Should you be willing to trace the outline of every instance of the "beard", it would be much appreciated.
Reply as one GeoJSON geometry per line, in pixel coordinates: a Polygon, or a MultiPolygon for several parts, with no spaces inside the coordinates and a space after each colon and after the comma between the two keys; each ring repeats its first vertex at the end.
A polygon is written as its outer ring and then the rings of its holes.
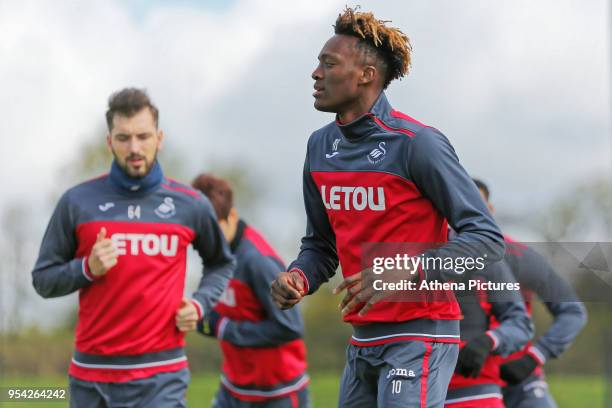
{"type": "Polygon", "coordinates": [[[157,159],[157,150],[156,150],[152,160],[148,162],[145,156],[134,154],[132,154],[125,158],[125,160],[120,160],[118,156],[114,150],[111,150],[115,161],[125,174],[129,177],[133,179],[140,179],[148,175],[157,159]],[[136,169],[132,167],[128,164],[131,159],[140,159],[144,161],[144,166],[136,169]]]}

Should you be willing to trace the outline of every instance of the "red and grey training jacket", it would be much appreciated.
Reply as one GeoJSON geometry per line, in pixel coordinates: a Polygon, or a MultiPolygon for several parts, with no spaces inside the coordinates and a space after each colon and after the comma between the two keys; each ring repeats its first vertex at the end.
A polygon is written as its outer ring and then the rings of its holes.
{"type": "MultiPolygon", "coordinates": [[[[500,367],[503,357],[520,349],[533,337],[533,324],[527,313],[523,299],[519,290],[480,290],[467,287],[465,291],[457,291],[456,295],[460,305],[463,318],[460,325],[461,333],[461,347],[473,339],[485,333],[493,340],[492,352],[487,358],[477,378],[466,378],[454,372],[451,379],[447,395],[446,404],[450,404],[492,398],[502,399],[501,387],[503,383],[500,377],[500,367]]],[[[502,261],[489,265],[483,272],[476,272],[472,279],[484,282],[500,283],[504,284],[516,282],[507,264],[502,261]]]]}
{"type": "Polygon", "coordinates": [[[557,273],[541,254],[524,244],[505,236],[506,244],[506,253],[504,258],[515,278],[521,286],[529,315],[531,315],[533,298],[535,295],[541,300],[553,319],[551,326],[546,331],[534,344],[530,342],[521,350],[507,357],[504,361],[515,359],[527,354],[534,358],[539,364],[532,375],[543,376],[542,366],[548,359],[560,356],[571,344],[586,323],[587,319],[586,309],[571,286],[557,273]]]}
{"type": "Polygon", "coordinates": [[[79,291],[79,307],[74,356],[69,369],[70,375],[86,381],[123,382],[148,377],[161,372],[177,371],[188,366],[184,350],[184,334],[176,328],[175,315],[181,304],[185,283],[187,246],[192,244],[203,259],[203,277],[192,299],[200,317],[212,310],[231,278],[235,262],[217,222],[215,213],[208,199],[191,188],[165,178],[158,163],[143,179],[130,179],[114,162],[110,173],[69,189],[61,198],[52,216],[42,241],[40,253],[32,274],[34,288],[42,297],[56,297],[79,291]],[[117,264],[101,277],[94,277],[88,269],[87,257],[102,227],[106,228],[108,238],[112,240],[119,254],[117,264]]]}
{"type": "MultiPolygon", "coordinates": [[[[313,133],[308,142],[303,178],[304,198],[307,217],[307,227],[298,257],[288,269],[300,271],[307,282],[309,295],[334,275],[339,262],[345,278],[363,270],[361,255],[364,244],[381,243],[444,243],[441,247],[427,251],[427,255],[441,258],[482,257],[491,262],[501,259],[504,252],[503,237],[487,209],[473,182],[460,164],[453,148],[443,134],[392,108],[382,92],[377,101],[368,113],[348,124],[335,121],[313,133]],[[458,234],[447,243],[447,228],[449,224],[458,234]]],[[[410,339],[459,343],[460,310],[452,291],[445,291],[434,298],[424,295],[422,301],[400,302],[380,302],[363,317],[354,312],[347,314],[344,319],[355,327],[352,344],[365,346],[410,339]]],[[[432,268],[420,273],[422,279],[442,281],[454,280],[457,276],[453,270],[432,268]]]]}
{"type": "Polygon", "coordinates": [[[247,401],[260,401],[287,396],[300,390],[307,386],[309,379],[306,373],[306,350],[303,340],[303,321],[298,307],[287,310],[280,310],[273,302],[270,292],[270,284],[285,267],[282,260],[260,233],[244,222],[240,220],[236,234],[230,245],[237,262],[237,266],[235,274],[215,309],[222,317],[217,324],[217,334],[223,354],[222,385],[236,398],[247,401]]]}

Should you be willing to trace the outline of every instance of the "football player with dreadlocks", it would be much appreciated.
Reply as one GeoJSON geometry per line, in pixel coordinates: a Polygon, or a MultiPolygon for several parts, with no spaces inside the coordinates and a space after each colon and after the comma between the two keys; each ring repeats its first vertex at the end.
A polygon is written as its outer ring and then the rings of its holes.
{"type": "MultiPolygon", "coordinates": [[[[389,295],[367,284],[367,270],[362,267],[362,250],[366,244],[417,243],[439,243],[435,249],[427,247],[427,257],[484,257],[489,263],[500,259],[504,252],[503,238],[470,178],[460,164],[452,146],[442,133],[392,108],[384,92],[392,81],[407,75],[411,60],[411,45],[407,36],[368,13],[348,8],[336,19],[335,33],[325,44],[318,57],[319,63],[313,73],[315,109],[336,114],[336,120],[313,133],[308,142],[303,177],[307,227],[298,258],[272,283],[271,293],[279,308],[290,308],[331,278],[341,263],[344,280],[334,293],[347,292],[341,303],[344,320],[352,325],[354,332],[347,350],[347,361],[341,383],[339,407],[441,407],[444,403],[447,389],[458,355],[460,309],[451,291],[424,292],[417,300],[406,302],[381,301],[389,295]],[[447,242],[448,224],[457,232],[452,241],[447,242]]],[[[432,267],[404,272],[404,276],[415,281],[444,282],[459,278],[454,270],[432,267]]]]}

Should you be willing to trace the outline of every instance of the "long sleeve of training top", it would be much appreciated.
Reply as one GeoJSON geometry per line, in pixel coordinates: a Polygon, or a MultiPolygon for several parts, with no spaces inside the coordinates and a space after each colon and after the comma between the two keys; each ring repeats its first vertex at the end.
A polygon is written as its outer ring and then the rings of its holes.
{"type": "MultiPolygon", "coordinates": [[[[494,342],[493,350],[497,354],[506,356],[523,348],[532,337],[534,332],[533,324],[528,314],[522,297],[519,290],[505,290],[501,291],[489,291],[488,297],[491,305],[491,312],[499,323],[497,327],[487,332],[493,338],[494,342]]],[[[486,276],[491,282],[510,283],[516,283],[514,278],[507,265],[503,262],[498,262],[487,267],[486,276]]]]}
{"type": "Polygon", "coordinates": [[[197,210],[196,217],[196,223],[197,235],[193,243],[203,262],[203,274],[197,290],[193,293],[192,297],[203,310],[199,311],[201,316],[205,316],[213,309],[232,277],[236,263],[223,234],[218,224],[214,210],[208,199],[202,196],[194,204],[197,210]]]}
{"type": "Polygon", "coordinates": [[[53,213],[43,238],[38,259],[32,272],[33,280],[33,285],[38,294],[46,298],[63,296],[71,293],[90,284],[94,278],[87,271],[86,257],[75,258],[77,244],[75,234],[75,226],[71,201],[71,191],[69,190],[60,199],[53,213]]]}
{"type": "Polygon", "coordinates": [[[537,341],[532,347],[533,354],[537,355],[542,364],[549,358],[556,358],[567,349],[586,323],[587,319],[587,314],[583,303],[579,301],[575,292],[569,285],[552,267],[541,254],[530,248],[525,248],[519,256],[508,255],[515,264],[513,271],[522,288],[532,291],[540,298],[553,317],[553,321],[549,328],[537,341]]]}
{"type": "MultiPolygon", "coordinates": [[[[428,256],[444,258],[469,257],[474,259],[482,256],[487,263],[492,263],[501,259],[504,253],[503,235],[495,223],[474,183],[460,164],[455,151],[445,136],[434,128],[427,127],[422,129],[414,136],[407,160],[409,172],[420,191],[431,200],[435,207],[448,221],[455,233],[453,238],[440,248],[428,251],[428,256]]],[[[453,270],[437,269],[433,268],[426,271],[428,280],[455,280],[459,277],[453,270]]]]}
{"type": "Polygon", "coordinates": [[[320,285],[326,282],[335,274],[339,264],[334,232],[330,224],[320,195],[310,173],[309,154],[307,150],[303,173],[303,188],[304,202],[307,218],[307,224],[306,233],[301,242],[300,252],[296,260],[289,266],[288,270],[299,270],[306,275],[309,295],[314,293],[320,285]]]}
{"type": "Polygon", "coordinates": [[[279,272],[285,271],[283,266],[269,258],[256,253],[244,262],[248,270],[248,276],[252,279],[249,283],[265,312],[264,320],[252,321],[247,320],[239,321],[225,318],[219,323],[220,331],[218,337],[237,346],[252,347],[266,347],[279,345],[303,337],[303,321],[298,307],[285,310],[281,310],[274,304],[269,292],[270,282],[274,280],[279,272]]]}

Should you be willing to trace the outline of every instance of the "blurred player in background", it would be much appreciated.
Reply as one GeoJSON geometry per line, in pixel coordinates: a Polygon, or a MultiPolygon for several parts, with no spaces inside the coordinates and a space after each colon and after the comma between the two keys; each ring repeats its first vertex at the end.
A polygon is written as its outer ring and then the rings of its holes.
{"type": "MultiPolygon", "coordinates": [[[[279,307],[291,308],[333,276],[340,262],[345,279],[335,292],[348,291],[341,304],[345,321],[353,325],[354,333],[347,351],[347,361],[341,383],[339,407],[439,407],[443,405],[458,353],[460,309],[451,291],[445,291],[438,296],[411,302],[379,302],[381,298],[372,287],[362,283],[361,249],[364,243],[443,243],[447,241],[447,223],[457,232],[454,241],[428,253],[432,256],[488,257],[489,262],[503,257],[503,238],[469,177],[461,166],[451,145],[443,134],[392,108],[384,92],[392,80],[406,76],[410,65],[411,46],[408,38],[397,28],[391,28],[372,14],[347,8],[335,21],[335,35],[328,40],[319,54],[319,63],[313,73],[315,108],[320,111],[336,113],[336,120],[312,134],[308,142],[303,181],[307,228],[298,258],[272,283],[271,292],[279,307]]],[[[446,269],[405,272],[405,277],[431,281],[444,281],[456,278],[455,271],[446,269]]]]}
{"type": "Polygon", "coordinates": [[[234,276],[216,307],[199,325],[198,330],[206,335],[218,338],[223,354],[223,364],[220,388],[212,406],[216,408],[240,408],[255,407],[300,408],[309,406],[307,385],[309,380],[306,371],[306,351],[303,339],[303,320],[297,308],[283,311],[275,306],[269,292],[270,282],[286,269],[284,263],[262,235],[240,218],[233,202],[233,192],[228,182],[208,174],[201,174],[191,184],[207,196],[215,209],[219,223],[237,261],[237,268],[234,276]]]}
{"type": "Polygon", "coordinates": [[[114,157],[109,173],[71,188],[60,199],[43,238],[39,256],[33,271],[33,284],[37,292],[45,298],[63,296],[79,290],[79,306],[74,355],[69,369],[71,407],[137,406],[142,407],[185,407],[185,395],[189,379],[188,363],[184,351],[184,332],[194,330],[198,320],[209,314],[231,278],[235,263],[208,199],[189,187],[165,178],[156,157],[165,136],[158,126],[158,111],[144,91],[128,87],[110,96],[106,116],[108,128],[107,144],[114,157]],[[186,268],[186,249],[191,243],[199,253],[205,266],[200,285],[191,299],[183,297],[186,268]]]}
{"type": "MultiPolygon", "coordinates": [[[[491,290],[482,290],[474,288],[456,292],[463,317],[461,321],[461,347],[455,371],[450,383],[446,399],[445,408],[503,408],[502,381],[500,377],[500,363],[503,357],[521,349],[533,337],[533,325],[528,315],[518,284],[515,289],[491,290]]],[[[472,278],[485,282],[492,282],[504,284],[517,284],[507,265],[503,262],[496,262],[481,272],[475,272],[472,278]]]]}
{"type": "MultiPolygon", "coordinates": [[[[586,323],[587,319],[586,309],[573,290],[554,270],[544,257],[524,244],[513,241],[510,237],[505,236],[507,250],[504,261],[508,264],[516,279],[520,283],[526,303],[527,309],[531,315],[533,296],[539,297],[553,318],[553,322],[546,332],[533,344],[530,343],[520,351],[511,355],[505,359],[501,367],[501,377],[508,383],[503,391],[505,404],[509,408],[550,408],[556,406],[545,381],[542,367],[549,358],[557,358],[567,349],[586,323]]],[[[473,179],[491,212],[496,212],[490,200],[490,193],[488,186],[480,180],[473,179]]]]}

